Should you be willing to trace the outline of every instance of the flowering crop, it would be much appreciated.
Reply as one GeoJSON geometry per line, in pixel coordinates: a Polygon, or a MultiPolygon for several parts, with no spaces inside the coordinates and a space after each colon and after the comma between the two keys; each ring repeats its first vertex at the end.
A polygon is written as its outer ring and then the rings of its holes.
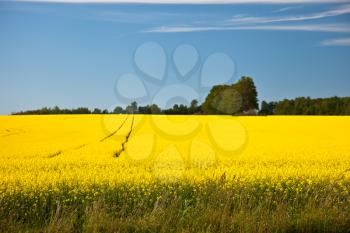
{"type": "MultiPolygon", "coordinates": [[[[336,214],[350,211],[350,117],[278,117],[175,116],[125,115],[61,115],[59,116],[0,116],[0,219],[10,215],[22,221],[44,223],[61,208],[77,208],[81,205],[85,208],[96,201],[101,201],[115,212],[122,211],[126,216],[141,207],[153,211],[156,206],[166,203],[167,198],[181,200],[181,212],[187,206],[196,206],[200,203],[215,202],[211,195],[215,195],[217,200],[230,200],[229,209],[242,208],[243,202],[252,208],[263,203],[269,211],[283,204],[297,210],[309,205],[325,205],[336,209],[336,214]]],[[[228,202],[215,203],[219,206],[228,207],[228,202]]]]}

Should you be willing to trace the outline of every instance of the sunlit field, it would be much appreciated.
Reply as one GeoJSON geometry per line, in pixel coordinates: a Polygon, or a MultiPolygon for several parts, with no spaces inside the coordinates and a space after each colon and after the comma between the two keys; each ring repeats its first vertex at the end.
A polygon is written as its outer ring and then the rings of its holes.
{"type": "Polygon", "coordinates": [[[350,232],[350,117],[290,117],[286,116],[264,117],[131,115],[130,115],[59,115],[55,116],[0,116],[0,232],[32,231],[51,232],[136,232],[332,232],[350,232]]]}

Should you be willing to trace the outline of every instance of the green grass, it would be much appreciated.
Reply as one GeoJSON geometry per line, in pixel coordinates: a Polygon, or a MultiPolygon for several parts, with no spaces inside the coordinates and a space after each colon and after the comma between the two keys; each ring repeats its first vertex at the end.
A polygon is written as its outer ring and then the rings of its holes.
{"type": "MultiPolygon", "coordinates": [[[[350,193],[337,191],[336,184],[324,182],[307,186],[302,192],[294,191],[292,186],[289,191],[277,189],[267,183],[263,186],[259,183],[232,184],[232,186],[222,181],[212,181],[197,185],[180,183],[165,184],[160,182],[144,187],[131,188],[128,184],[120,186],[96,186],[77,191],[77,187],[61,186],[58,191],[32,196],[28,195],[24,189],[16,194],[6,196],[0,199],[0,232],[168,232],[292,232],[350,232],[350,193]],[[100,194],[90,199],[92,190],[100,190],[100,194]]],[[[350,182],[346,181],[345,185],[350,191],[350,182]]]]}

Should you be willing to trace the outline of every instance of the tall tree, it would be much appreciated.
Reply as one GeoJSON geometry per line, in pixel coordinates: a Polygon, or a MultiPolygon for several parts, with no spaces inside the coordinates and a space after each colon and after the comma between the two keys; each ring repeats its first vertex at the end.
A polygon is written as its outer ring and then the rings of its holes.
{"type": "Polygon", "coordinates": [[[218,96],[220,92],[229,87],[231,87],[228,85],[217,85],[212,87],[203,104],[202,105],[202,112],[205,114],[220,114],[216,106],[215,107],[215,103],[214,99],[219,97],[215,97],[218,96]]]}
{"type": "Polygon", "coordinates": [[[247,76],[243,76],[237,83],[233,84],[234,89],[241,95],[242,99],[242,103],[241,110],[242,112],[246,112],[252,110],[257,110],[258,108],[258,100],[257,96],[258,94],[256,88],[256,87],[252,78],[247,76]]]}
{"type": "Polygon", "coordinates": [[[262,100],[260,109],[259,113],[263,115],[269,115],[271,111],[270,107],[269,109],[269,104],[265,101],[263,101],[262,100]]]}
{"type": "Polygon", "coordinates": [[[128,105],[125,110],[126,110],[127,113],[132,114],[137,113],[138,108],[137,107],[137,103],[138,102],[134,101],[128,105]]]}
{"type": "Polygon", "coordinates": [[[161,111],[160,107],[156,104],[152,104],[151,106],[150,104],[150,110],[151,114],[160,114],[161,112],[161,111]]]}
{"type": "Polygon", "coordinates": [[[123,113],[123,108],[119,106],[116,106],[113,111],[114,114],[119,114],[123,113]]]}
{"type": "Polygon", "coordinates": [[[193,99],[190,104],[189,111],[190,114],[198,113],[199,112],[198,101],[199,100],[193,99]]]}
{"type": "Polygon", "coordinates": [[[101,114],[102,112],[102,110],[98,108],[95,108],[92,113],[93,114],[101,114]]]}
{"type": "Polygon", "coordinates": [[[218,93],[214,98],[212,102],[212,107],[216,108],[217,113],[221,114],[225,114],[234,115],[239,113],[242,112],[242,97],[240,93],[238,92],[234,86],[230,86],[230,87],[225,88],[218,93]]]}
{"type": "Polygon", "coordinates": [[[231,114],[229,115],[244,113],[248,112],[252,110],[257,110],[258,106],[257,91],[254,83],[252,78],[244,76],[238,82],[231,85],[218,85],[213,87],[210,91],[205,101],[202,106],[203,113],[208,114],[231,114]]]}

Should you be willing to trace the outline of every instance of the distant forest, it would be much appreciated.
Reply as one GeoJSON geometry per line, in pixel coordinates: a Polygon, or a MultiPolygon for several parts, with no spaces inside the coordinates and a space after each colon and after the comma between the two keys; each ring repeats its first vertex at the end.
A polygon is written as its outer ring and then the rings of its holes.
{"type": "Polygon", "coordinates": [[[272,102],[268,102],[262,101],[259,113],[263,115],[350,115],[350,97],[339,97],[323,98],[319,98],[313,99],[309,97],[299,97],[291,100],[285,99],[281,101],[272,102]]]}
{"type": "Polygon", "coordinates": [[[97,108],[91,110],[85,107],[73,109],[62,109],[58,107],[51,108],[45,107],[40,109],[34,110],[23,111],[12,113],[12,115],[38,115],[61,114],[155,114],[178,115],[190,115],[194,114],[203,115],[350,115],[350,97],[340,97],[320,98],[300,97],[293,99],[286,99],[279,101],[274,101],[270,102],[262,101],[260,106],[258,105],[257,92],[253,79],[244,75],[239,81],[230,85],[218,85],[213,87],[204,101],[200,106],[198,100],[192,100],[189,106],[182,104],[175,104],[172,108],[162,109],[155,104],[140,106],[134,101],[124,108],[119,106],[115,107],[113,111],[104,110],[97,108]]]}

